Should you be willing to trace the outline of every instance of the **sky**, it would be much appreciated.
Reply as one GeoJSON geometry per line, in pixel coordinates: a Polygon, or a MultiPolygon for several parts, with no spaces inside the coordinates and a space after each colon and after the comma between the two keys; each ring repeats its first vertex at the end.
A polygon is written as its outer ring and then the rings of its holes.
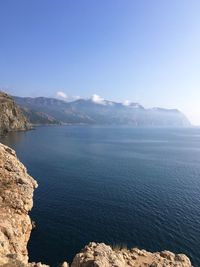
{"type": "Polygon", "coordinates": [[[88,98],[92,95],[114,101],[129,101],[138,102],[147,108],[152,107],[177,108],[186,114],[193,124],[200,126],[200,0],[194,0],[51,0],[0,0],[0,89],[14,95],[34,97],[38,96],[57,97],[67,99],[88,98]]]}

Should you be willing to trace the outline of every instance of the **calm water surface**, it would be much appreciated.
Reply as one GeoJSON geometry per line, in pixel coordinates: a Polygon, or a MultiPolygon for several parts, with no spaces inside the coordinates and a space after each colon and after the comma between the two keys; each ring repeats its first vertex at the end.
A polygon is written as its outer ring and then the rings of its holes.
{"type": "Polygon", "coordinates": [[[20,159],[26,166],[30,174],[37,179],[39,186],[35,192],[34,207],[30,215],[37,222],[37,229],[33,231],[29,245],[30,261],[41,261],[56,266],[64,260],[71,261],[75,254],[90,241],[104,242],[108,244],[125,244],[129,247],[137,246],[152,251],[164,250],[164,249],[185,253],[190,256],[195,267],[200,266],[200,129],[153,129],[122,127],[57,126],[53,127],[39,127],[35,130],[22,133],[13,133],[0,140],[15,149],[20,159]]]}

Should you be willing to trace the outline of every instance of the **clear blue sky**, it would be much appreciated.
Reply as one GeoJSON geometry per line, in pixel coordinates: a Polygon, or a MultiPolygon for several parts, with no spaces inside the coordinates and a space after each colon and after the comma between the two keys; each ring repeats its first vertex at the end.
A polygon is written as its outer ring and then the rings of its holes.
{"type": "Polygon", "coordinates": [[[140,102],[146,107],[159,106],[171,108],[179,108],[191,119],[193,123],[200,124],[200,0],[194,0],[70,0],[0,0],[0,87],[13,94],[23,96],[56,96],[56,91],[62,91],[71,96],[88,97],[93,94],[97,94],[107,99],[119,101],[128,100],[140,102]]]}

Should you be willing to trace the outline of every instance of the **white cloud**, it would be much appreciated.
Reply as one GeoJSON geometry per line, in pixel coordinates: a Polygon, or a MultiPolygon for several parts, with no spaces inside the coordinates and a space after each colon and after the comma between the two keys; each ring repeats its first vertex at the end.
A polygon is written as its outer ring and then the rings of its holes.
{"type": "Polygon", "coordinates": [[[131,103],[132,102],[128,100],[124,100],[126,101],[123,101],[123,105],[125,106],[129,106],[131,103]]]}
{"type": "Polygon", "coordinates": [[[66,93],[62,91],[57,91],[56,95],[57,97],[67,99],[68,97],[66,93]]]}
{"type": "Polygon", "coordinates": [[[96,94],[93,94],[91,98],[91,100],[95,103],[99,104],[104,105],[106,104],[105,99],[96,94]]]}
{"type": "Polygon", "coordinates": [[[74,96],[73,95],[72,100],[77,100],[81,99],[81,96],[74,96]]]}

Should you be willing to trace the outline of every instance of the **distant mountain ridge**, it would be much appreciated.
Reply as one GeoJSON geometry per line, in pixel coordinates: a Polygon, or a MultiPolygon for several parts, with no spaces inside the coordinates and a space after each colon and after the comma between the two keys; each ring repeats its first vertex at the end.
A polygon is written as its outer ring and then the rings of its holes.
{"type": "Polygon", "coordinates": [[[164,127],[171,126],[183,127],[190,126],[190,122],[183,113],[176,109],[170,109],[158,108],[146,109],[138,103],[126,103],[126,104],[105,100],[101,100],[98,102],[94,99],[81,99],[70,102],[68,102],[54,98],[40,97],[33,98],[29,97],[20,97],[14,96],[15,101],[21,108],[32,124],[39,124],[37,123],[45,124],[67,123],[102,124],[110,125],[111,124],[123,125],[146,126],[164,127]]]}

